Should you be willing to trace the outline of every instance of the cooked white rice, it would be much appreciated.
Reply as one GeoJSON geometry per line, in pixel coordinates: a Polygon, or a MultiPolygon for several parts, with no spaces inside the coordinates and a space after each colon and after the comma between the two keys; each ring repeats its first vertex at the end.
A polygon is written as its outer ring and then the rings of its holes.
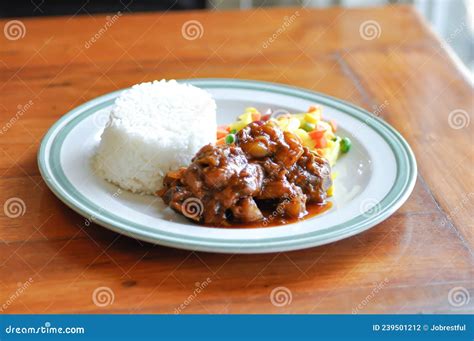
{"type": "Polygon", "coordinates": [[[136,193],[153,194],[162,187],[163,176],[170,170],[188,165],[195,154],[202,146],[216,140],[216,104],[208,92],[188,84],[180,84],[173,80],[167,81],[163,80],[139,84],[124,92],[116,100],[108,122],[102,134],[100,144],[94,160],[94,166],[98,174],[107,180],[118,185],[122,188],[136,193]]]}

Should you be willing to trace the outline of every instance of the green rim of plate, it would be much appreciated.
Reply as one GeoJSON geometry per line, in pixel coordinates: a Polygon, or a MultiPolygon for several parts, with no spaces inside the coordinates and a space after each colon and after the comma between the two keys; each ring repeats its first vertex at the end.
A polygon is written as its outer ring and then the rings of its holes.
{"type": "Polygon", "coordinates": [[[379,203],[377,214],[370,215],[361,214],[348,221],[319,230],[293,236],[252,239],[224,239],[197,237],[156,230],[152,227],[125,219],[103,209],[76,190],[65,175],[60,162],[60,152],[65,138],[74,127],[85,118],[99,110],[112,104],[117,96],[125,89],[106,94],[85,103],[67,113],[52,126],[42,140],[38,156],[38,163],[41,174],[47,185],[61,201],[83,216],[91,218],[97,223],[116,232],[138,239],[162,245],[186,249],[219,252],[268,252],[299,249],[322,245],[355,235],[372,227],[384,220],[392,214],[407,200],[415,184],[417,173],[416,161],[413,153],[407,142],[397,131],[384,121],[364,110],[344,101],[322,94],[303,89],[280,84],[249,80],[217,79],[190,79],[181,81],[206,89],[213,88],[255,90],[287,95],[315,102],[322,105],[336,109],[368,125],[382,137],[390,147],[396,159],[397,169],[395,181],[389,192],[379,203]]]}

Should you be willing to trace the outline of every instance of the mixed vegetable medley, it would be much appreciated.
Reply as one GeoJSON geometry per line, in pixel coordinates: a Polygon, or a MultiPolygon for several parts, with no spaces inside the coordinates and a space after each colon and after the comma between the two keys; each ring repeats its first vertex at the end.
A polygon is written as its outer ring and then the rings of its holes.
{"type": "Polygon", "coordinates": [[[279,126],[282,130],[291,132],[300,138],[302,144],[328,160],[331,166],[333,166],[341,153],[347,153],[351,147],[351,142],[349,138],[336,135],[337,125],[335,121],[331,120],[327,121],[322,118],[321,108],[316,106],[310,106],[307,112],[301,113],[291,114],[285,111],[268,111],[263,115],[254,107],[246,108],[243,114],[238,117],[238,120],[228,125],[218,127],[217,134],[217,144],[231,144],[235,142],[235,134],[250,123],[256,121],[272,121],[279,126]]]}

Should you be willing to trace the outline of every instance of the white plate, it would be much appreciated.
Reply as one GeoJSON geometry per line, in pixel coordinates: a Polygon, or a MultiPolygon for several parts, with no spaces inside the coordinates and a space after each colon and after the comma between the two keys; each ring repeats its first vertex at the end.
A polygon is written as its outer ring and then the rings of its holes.
{"type": "Polygon", "coordinates": [[[94,174],[90,163],[111,108],[120,91],[101,96],[74,109],[56,122],[43,139],[38,157],[41,174],[52,191],[67,205],[85,217],[114,231],[139,239],[167,246],[195,250],[231,253],[261,253],[300,249],[324,244],[352,236],[373,226],[385,219],[397,210],[410,195],[416,179],[416,164],[414,156],[406,141],[388,124],[362,109],[334,98],[306,90],[264,82],[223,79],[199,79],[185,81],[210,91],[217,103],[219,124],[232,122],[247,107],[252,106],[263,111],[269,108],[300,112],[305,111],[310,105],[319,104],[323,107],[323,116],[327,119],[334,119],[338,125],[338,135],[348,137],[353,141],[352,149],[338,160],[334,170],[338,174],[331,209],[318,216],[295,223],[281,226],[249,229],[213,228],[198,226],[165,207],[160,198],[129,193],[105,181],[94,174]]]}

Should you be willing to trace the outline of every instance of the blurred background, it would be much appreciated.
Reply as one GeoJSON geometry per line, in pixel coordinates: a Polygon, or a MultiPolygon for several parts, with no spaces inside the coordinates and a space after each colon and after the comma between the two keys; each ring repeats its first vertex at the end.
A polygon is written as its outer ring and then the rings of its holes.
{"type": "Polygon", "coordinates": [[[431,26],[434,31],[447,42],[459,64],[470,75],[471,81],[474,73],[474,0],[17,0],[13,1],[1,1],[0,6],[0,18],[19,17],[65,15],[69,16],[84,15],[91,15],[95,13],[134,12],[164,11],[175,10],[222,10],[237,9],[244,10],[261,7],[290,6],[300,6],[322,8],[333,6],[350,7],[385,6],[397,4],[408,4],[413,5],[431,26]]]}

